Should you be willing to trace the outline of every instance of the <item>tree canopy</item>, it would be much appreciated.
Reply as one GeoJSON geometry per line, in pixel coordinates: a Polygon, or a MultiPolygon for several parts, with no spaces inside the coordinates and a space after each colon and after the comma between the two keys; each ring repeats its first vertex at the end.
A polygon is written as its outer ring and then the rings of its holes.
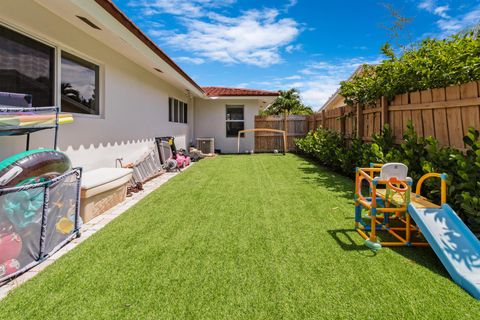
{"type": "Polygon", "coordinates": [[[264,110],[260,111],[262,115],[277,115],[284,114],[307,115],[312,114],[313,112],[312,108],[303,104],[301,100],[299,91],[294,88],[287,90],[280,90],[280,95],[275,99],[273,103],[264,110]]]}

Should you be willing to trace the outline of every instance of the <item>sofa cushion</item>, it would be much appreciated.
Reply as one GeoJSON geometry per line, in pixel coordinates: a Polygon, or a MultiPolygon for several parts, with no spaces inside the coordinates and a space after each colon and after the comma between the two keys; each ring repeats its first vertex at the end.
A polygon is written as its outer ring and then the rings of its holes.
{"type": "Polygon", "coordinates": [[[132,169],[120,168],[100,168],[86,172],[82,175],[81,198],[87,198],[104,192],[118,187],[122,185],[127,183],[131,178],[132,174],[132,169]]]}

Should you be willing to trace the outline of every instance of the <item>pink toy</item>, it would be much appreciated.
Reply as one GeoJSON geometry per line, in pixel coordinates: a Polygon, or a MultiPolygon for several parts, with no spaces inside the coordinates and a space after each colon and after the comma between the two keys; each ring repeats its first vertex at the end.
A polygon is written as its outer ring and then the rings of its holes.
{"type": "Polygon", "coordinates": [[[7,276],[16,272],[20,269],[20,263],[15,259],[11,259],[2,264],[0,264],[0,278],[7,276]]]}
{"type": "Polygon", "coordinates": [[[15,233],[4,235],[0,237],[0,264],[9,261],[9,260],[17,258],[21,251],[22,247],[22,240],[19,235],[15,233]]]}
{"type": "Polygon", "coordinates": [[[190,157],[178,154],[176,157],[176,160],[178,168],[185,168],[185,167],[190,165],[190,157]]]}

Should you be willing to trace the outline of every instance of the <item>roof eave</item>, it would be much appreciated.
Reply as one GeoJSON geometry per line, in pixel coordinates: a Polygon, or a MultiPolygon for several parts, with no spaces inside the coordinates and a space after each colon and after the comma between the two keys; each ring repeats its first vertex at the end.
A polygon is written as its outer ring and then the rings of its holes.
{"type": "Polygon", "coordinates": [[[185,79],[188,83],[192,85],[197,92],[198,95],[205,95],[204,90],[182,69],[161,49],[145,34],[110,0],[95,0],[96,3],[101,7],[116,20],[143,43],[153,52],[159,57],[178,74],[185,79]]]}

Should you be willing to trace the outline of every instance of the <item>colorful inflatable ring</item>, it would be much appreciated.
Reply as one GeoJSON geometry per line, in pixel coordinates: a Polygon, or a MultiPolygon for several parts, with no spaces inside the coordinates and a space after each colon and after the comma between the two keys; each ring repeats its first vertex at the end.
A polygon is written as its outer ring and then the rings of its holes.
{"type": "Polygon", "coordinates": [[[23,152],[8,158],[0,162],[0,188],[5,188],[39,182],[43,179],[49,179],[62,174],[71,169],[71,164],[69,159],[65,154],[52,149],[37,149],[23,152]]]}
{"type": "MultiPolygon", "coordinates": [[[[52,179],[66,172],[71,169],[71,164],[69,158],[63,153],[50,149],[37,149],[23,152],[8,158],[0,162],[0,188],[6,188],[37,183],[52,179]]],[[[29,189],[12,193],[8,193],[2,196],[0,204],[0,208],[15,227],[22,229],[32,223],[40,223],[44,197],[44,193],[41,187],[36,189],[29,189]]]]}

